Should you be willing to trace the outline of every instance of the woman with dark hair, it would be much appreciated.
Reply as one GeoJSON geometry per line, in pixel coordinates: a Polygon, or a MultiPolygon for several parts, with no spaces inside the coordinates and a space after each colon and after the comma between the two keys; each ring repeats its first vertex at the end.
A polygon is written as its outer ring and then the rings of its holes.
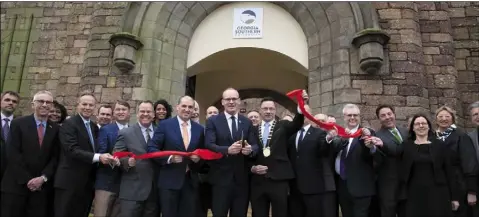
{"type": "Polygon", "coordinates": [[[437,125],[436,134],[437,138],[445,143],[450,153],[451,163],[454,169],[455,175],[460,196],[460,206],[457,212],[454,213],[456,217],[464,217],[473,215],[473,208],[476,204],[477,180],[478,165],[476,155],[476,151],[472,141],[465,131],[456,127],[455,125],[456,117],[456,112],[451,108],[447,106],[442,106],[436,110],[436,119],[435,124],[437,125]]]}
{"type": "Polygon", "coordinates": [[[171,117],[172,110],[172,106],[165,100],[163,99],[159,99],[161,100],[156,101],[154,105],[155,113],[155,122],[154,120],[155,125],[158,125],[161,120],[167,119],[171,117]]]}
{"type": "Polygon", "coordinates": [[[411,123],[409,133],[410,138],[404,142],[404,150],[402,155],[401,176],[401,184],[404,188],[407,197],[405,215],[409,217],[434,217],[438,216],[445,217],[449,217],[453,216],[453,211],[457,210],[459,206],[459,196],[453,169],[448,154],[448,150],[442,141],[438,140],[433,132],[431,123],[425,115],[418,114],[413,117],[411,123]]]}
{"type": "Polygon", "coordinates": [[[53,106],[49,113],[49,120],[60,125],[62,124],[62,123],[66,118],[68,114],[66,108],[61,104],[58,101],[54,100],[53,102],[53,106]]]}

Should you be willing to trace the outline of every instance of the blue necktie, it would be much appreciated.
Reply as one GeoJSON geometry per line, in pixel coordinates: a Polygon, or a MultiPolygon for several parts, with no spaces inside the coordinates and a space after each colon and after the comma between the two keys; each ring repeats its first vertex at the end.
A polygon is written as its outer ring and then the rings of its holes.
{"type": "Polygon", "coordinates": [[[267,144],[267,142],[269,134],[270,129],[269,127],[269,123],[265,123],[264,131],[263,132],[262,137],[263,145],[266,146],[267,144]]]}
{"type": "Polygon", "coordinates": [[[304,131],[305,131],[304,128],[301,128],[297,144],[296,148],[298,149],[299,147],[299,145],[303,139],[304,131]]]}
{"type": "Polygon", "coordinates": [[[87,131],[89,135],[90,141],[92,145],[93,150],[95,151],[95,146],[94,141],[91,130],[90,126],[90,122],[86,122],[85,124],[87,131]]]}
{"type": "Polygon", "coordinates": [[[232,138],[235,142],[236,141],[237,129],[235,118],[235,116],[231,116],[232,126],[231,124],[232,128],[232,138]]]}

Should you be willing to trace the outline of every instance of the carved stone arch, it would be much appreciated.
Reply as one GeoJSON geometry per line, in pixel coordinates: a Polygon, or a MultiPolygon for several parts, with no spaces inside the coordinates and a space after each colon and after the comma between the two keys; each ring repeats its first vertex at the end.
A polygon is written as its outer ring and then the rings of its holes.
{"type": "MultiPolygon", "coordinates": [[[[283,8],[291,14],[301,26],[307,38],[309,59],[309,90],[311,98],[311,106],[313,110],[333,114],[339,113],[340,107],[346,103],[361,103],[361,94],[359,89],[352,87],[352,75],[357,74],[365,74],[361,69],[365,60],[381,62],[383,57],[377,57],[366,49],[381,49],[384,41],[381,35],[372,41],[381,46],[365,47],[371,40],[362,36],[371,32],[361,32],[365,29],[371,30],[378,28],[377,16],[370,2],[355,3],[339,2],[272,2],[283,8]],[[353,41],[356,47],[351,46],[353,41]]],[[[165,98],[173,102],[185,93],[186,71],[186,61],[189,43],[194,31],[201,21],[210,13],[228,2],[151,2],[149,3],[131,3],[128,11],[125,16],[123,30],[128,31],[137,36],[144,45],[134,57],[137,64],[132,73],[138,73],[143,75],[141,87],[133,88],[132,100],[165,98]]],[[[379,65],[370,65],[378,68],[379,65]]],[[[379,32],[375,29],[373,33],[379,32]]]]}

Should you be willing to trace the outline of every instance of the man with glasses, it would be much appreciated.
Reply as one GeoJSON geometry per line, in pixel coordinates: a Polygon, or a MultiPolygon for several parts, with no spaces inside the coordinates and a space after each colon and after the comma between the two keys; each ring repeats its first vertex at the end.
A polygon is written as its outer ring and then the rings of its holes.
{"type": "Polygon", "coordinates": [[[340,147],[340,149],[336,150],[335,169],[337,176],[337,189],[339,202],[343,216],[352,217],[367,217],[368,215],[372,196],[376,194],[375,185],[375,175],[373,167],[373,155],[376,154],[376,145],[379,145],[380,141],[374,140],[369,136],[373,135],[373,130],[360,126],[360,111],[358,106],[354,104],[346,104],[343,109],[343,115],[347,130],[351,135],[362,128],[362,136],[355,138],[339,138],[335,130],[330,131],[326,139],[329,142],[334,142],[333,147],[340,147]]]}
{"type": "Polygon", "coordinates": [[[0,146],[1,144],[0,150],[1,166],[0,164],[1,169],[0,174],[0,181],[6,169],[7,162],[6,147],[6,142],[10,132],[10,126],[12,121],[14,117],[13,113],[14,113],[19,102],[20,97],[19,94],[13,91],[6,91],[1,94],[1,102],[0,106],[1,114],[1,125],[0,146]]]}
{"type": "Polygon", "coordinates": [[[59,142],[58,137],[59,125],[48,121],[48,115],[53,105],[53,97],[51,93],[47,91],[40,91],[34,95],[31,105],[34,112],[32,115],[20,117],[12,121],[10,136],[7,141],[7,148],[9,161],[1,187],[2,197],[1,204],[1,216],[33,216],[37,217],[47,216],[48,202],[48,197],[53,190],[51,185],[45,184],[50,181],[54,174],[56,169],[59,151],[59,142]]]}
{"type": "Polygon", "coordinates": [[[257,142],[257,138],[251,121],[239,113],[240,98],[238,91],[232,88],[227,88],[222,95],[222,104],[224,108],[224,112],[209,118],[206,123],[205,140],[205,144],[208,149],[224,154],[223,158],[216,160],[210,162],[210,171],[209,178],[212,185],[212,208],[213,216],[218,217],[225,217],[228,215],[236,217],[246,217],[248,205],[249,177],[249,168],[247,168],[247,161],[257,153],[258,149],[257,142]]]}

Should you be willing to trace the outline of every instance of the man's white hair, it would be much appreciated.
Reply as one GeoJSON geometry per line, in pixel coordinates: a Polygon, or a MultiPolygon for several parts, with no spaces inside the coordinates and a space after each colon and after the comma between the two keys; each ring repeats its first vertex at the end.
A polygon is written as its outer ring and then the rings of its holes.
{"type": "Polygon", "coordinates": [[[360,110],[358,106],[354,104],[346,104],[343,108],[342,112],[344,116],[346,110],[353,109],[357,109],[359,113],[360,111],[360,110]]]}
{"type": "Polygon", "coordinates": [[[41,90],[34,94],[33,99],[33,101],[35,101],[39,95],[44,94],[51,96],[53,98],[54,98],[52,93],[49,91],[45,90],[41,90]]]}

